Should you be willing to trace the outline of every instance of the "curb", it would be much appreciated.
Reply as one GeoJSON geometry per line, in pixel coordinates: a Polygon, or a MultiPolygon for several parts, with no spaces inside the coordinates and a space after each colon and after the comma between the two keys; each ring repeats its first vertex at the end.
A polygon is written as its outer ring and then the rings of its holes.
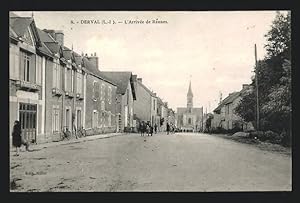
{"type": "MultiPolygon", "coordinates": [[[[71,144],[84,142],[94,140],[107,138],[124,135],[126,133],[111,133],[109,134],[103,134],[87,136],[85,137],[76,139],[74,138],[70,140],[69,140],[54,142],[43,143],[35,145],[31,145],[30,144],[29,149],[34,151],[46,148],[51,147],[62,145],[66,145],[71,144]]],[[[11,151],[15,150],[13,149],[9,150],[11,151]]]]}

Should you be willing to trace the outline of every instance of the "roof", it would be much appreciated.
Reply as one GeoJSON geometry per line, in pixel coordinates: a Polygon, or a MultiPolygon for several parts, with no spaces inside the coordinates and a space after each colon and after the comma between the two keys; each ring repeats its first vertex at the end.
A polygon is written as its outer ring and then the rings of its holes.
{"type": "Polygon", "coordinates": [[[240,95],[240,92],[234,92],[232,93],[231,93],[222,101],[221,102],[215,110],[214,108],[214,112],[221,110],[221,109],[223,106],[232,102],[240,95]]]}
{"type": "MultiPolygon", "coordinates": [[[[87,71],[91,73],[96,77],[100,78],[100,79],[105,81],[115,86],[117,86],[117,84],[111,80],[104,76],[103,75],[96,67],[93,63],[90,62],[88,58],[84,57],[82,59],[83,65],[86,69],[87,71]]],[[[75,52],[73,52],[74,54],[78,56],[79,55],[75,52]]]]}
{"type": "Polygon", "coordinates": [[[152,97],[156,97],[154,93],[149,89],[141,82],[137,80],[134,81],[138,83],[137,84],[141,85],[152,97]]]}
{"type": "Polygon", "coordinates": [[[30,17],[19,17],[13,16],[15,17],[10,17],[9,24],[10,26],[18,36],[23,36],[25,33],[28,27],[33,21],[34,20],[30,17]]]}
{"type": "Polygon", "coordinates": [[[133,91],[132,91],[134,99],[136,99],[135,91],[134,88],[133,83],[132,72],[125,72],[127,71],[121,72],[117,72],[101,71],[102,75],[103,75],[107,78],[108,78],[113,81],[113,82],[117,84],[117,94],[122,94],[122,95],[126,93],[126,90],[129,82],[133,91]]]}

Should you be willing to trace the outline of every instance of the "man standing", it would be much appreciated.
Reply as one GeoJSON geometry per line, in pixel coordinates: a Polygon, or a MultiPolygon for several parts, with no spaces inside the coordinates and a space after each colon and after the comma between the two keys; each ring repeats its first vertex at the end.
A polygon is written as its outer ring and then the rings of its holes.
{"type": "Polygon", "coordinates": [[[157,133],[157,126],[156,122],[154,126],[155,134],[157,133]]]}

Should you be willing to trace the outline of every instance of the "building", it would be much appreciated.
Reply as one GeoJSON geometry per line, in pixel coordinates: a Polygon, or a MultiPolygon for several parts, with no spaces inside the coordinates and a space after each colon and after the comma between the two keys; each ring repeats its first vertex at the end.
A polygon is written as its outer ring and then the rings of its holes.
{"type": "Polygon", "coordinates": [[[117,124],[117,132],[130,131],[132,131],[136,126],[134,125],[133,118],[133,103],[135,99],[136,101],[136,94],[134,85],[133,76],[131,72],[115,72],[101,71],[101,74],[108,79],[117,85],[116,96],[116,102],[117,124]]]}
{"type": "Polygon", "coordinates": [[[116,94],[117,86],[111,81],[103,76],[98,69],[98,58],[95,54],[90,57],[78,54],[64,45],[64,35],[62,31],[56,30],[42,30],[36,27],[34,19],[30,17],[19,17],[10,12],[10,24],[9,28],[10,48],[9,86],[10,92],[10,104],[9,108],[10,112],[10,135],[11,133],[15,119],[21,121],[22,134],[29,141],[33,143],[38,143],[61,140],[62,131],[67,129],[74,133],[78,129],[82,127],[93,131],[90,133],[112,132],[116,132],[116,94]],[[99,97],[95,98],[98,92],[99,97]]]}
{"type": "Polygon", "coordinates": [[[86,79],[86,112],[85,127],[88,134],[95,134],[113,132],[117,132],[117,124],[116,103],[116,99],[117,85],[105,77],[100,71],[98,65],[98,58],[95,54],[88,57],[87,55],[83,58],[83,62],[87,72],[86,79]]]}
{"type": "Polygon", "coordinates": [[[11,135],[15,119],[16,120],[20,120],[23,136],[31,142],[36,143],[40,136],[44,133],[45,127],[44,123],[45,103],[46,100],[44,92],[45,74],[43,74],[45,69],[45,61],[48,54],[43,52],[44,48],[42,44],[33,18],[24,18],[11,14],[9,22],[9,68],[9,99],[10,135],[11,135]]]}
{"type": "Polygon", "coordinates": [[[249,85],[244,84],[241,91],[237,92],[230,93],[225,99],[221,101],[217,108],[212,112],[214,112],[213,117],[211,124],[212,129],[215,129],[220,128],[226,130],[231,130],[235,128],[238,129],[244,130],[248,130],[253,129],[253,127],[252,123],[248,123],[243,121],[243,120],[240,116],[235,113],[235,109],[238,105],[241,99],[243,94],[249,91],[252,91],[252,87],[249,85]]]}
{"type": "Polygon", "coordinates": [[[191,81],[189,84],[189,87],[187,95],[187,107],[178,107],[177,110],[177,127],[183,131],[197,132],[201,130],[202,124],[203,107],[199,108],[197,108],[193,107],[193,95],[191,85],[191,81]]]}
{"type": "Polygon", "coordinates": [[[152,125],[156,124],[158,127],[160,123],[160,119],[158,116],[159,112],[158,107],[158,98],[154,92],[153,92],[147,87],[142,83],[142,78],[137,78],[136,74],[135,76],[134,74],[134,84],[136,91],[136,99],[134,102],[134,112],[135,118],[137,125],[139,125],[141,121],[148,122],[152,125]]]}

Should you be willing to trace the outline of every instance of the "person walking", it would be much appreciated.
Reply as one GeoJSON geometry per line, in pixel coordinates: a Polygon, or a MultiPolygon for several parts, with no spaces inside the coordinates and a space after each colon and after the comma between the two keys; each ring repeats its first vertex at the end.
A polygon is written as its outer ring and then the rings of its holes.
{"type": "Polygon", "coordinates": [[[170,126],[168,122],[166,128],[167,128],[166,131],[167,129],[167,134],[169,134],[170,128],[170,126]]]}
{"type": "Polygon", "coordinates": [[[14,123],[12,135],[13,146],[16,147],[16,152],[15,156],[19,156],[19,150],[21,146],[22,142],[21,133],[21,126],[20,122],[16,120],[14,123]]]}
{"type": "Polygon", "coordinates": [[[155,134],[157,133],[157,126],[156,122],[154,126],[155,134]]]}
{"type": "Polygon", "coordinates": [[[153,133],[153,126],[150,125],[150,134],[152,137],[153,133]]]}

